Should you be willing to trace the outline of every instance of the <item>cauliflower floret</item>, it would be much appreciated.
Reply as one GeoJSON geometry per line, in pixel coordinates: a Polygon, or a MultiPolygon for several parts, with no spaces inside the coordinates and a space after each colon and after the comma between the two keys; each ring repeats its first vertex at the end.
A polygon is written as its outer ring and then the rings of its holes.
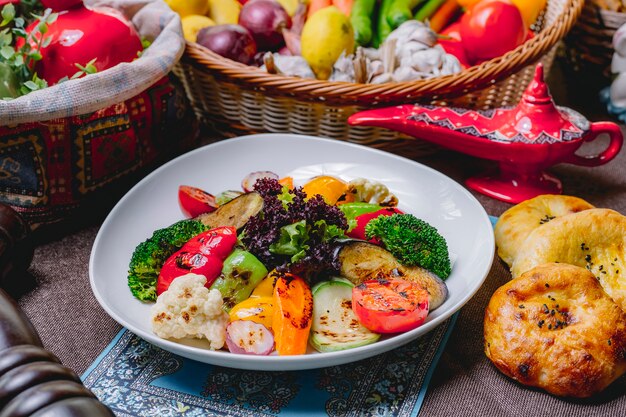
{"type": "Polygon", "coordinates": [[[357,178],[349,182],[349,186],[348,193],[354,194],[354,201],[359,202],[365,202],[387,207],[395,207],[398,203],[398,199],[384,184],[364,178],[357,178]]]}
{"type": "Polygon", "coordinates": [[[216,289],[209,290],[204,286],[207,281],[204,276],[195,274],[188,274],[174,279],[169,288],[158,297],[156,303],[151,307],[152,326],[154,333],[161,338],[206,338],[210,343],[210,348],[216,350],[222,348],[225,342],[226,334],[226,328],[229,318],[228,314],[222,310],[223,300],[220,291],[216,289]]]}

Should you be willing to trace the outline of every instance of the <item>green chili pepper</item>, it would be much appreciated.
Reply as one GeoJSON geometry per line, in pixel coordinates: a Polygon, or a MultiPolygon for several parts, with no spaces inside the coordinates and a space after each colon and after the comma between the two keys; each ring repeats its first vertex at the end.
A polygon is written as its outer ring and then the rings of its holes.
{"type": "Polygon", "coordinates": [[[387,19],[387,15],[391,6],[395,0],[382,0],[379,10],[378,21],[378,25],[376,33],[374,37],[373,45],[376,49],[384,42],[388,35],[392,32],[392,28],[389,24],[387,19]]]}
{"type": "Polygon", "coordinates": [[[372,29],[373,25],[372,19],[375,6],[377,0],[355,0],[355,1],[351,10],[350,18],[354,31],[355,40],[359,46],[367,46],[372,41],[373,31],[372,29]]]}
{"type": "Polygon", "coordinates": [[[224,299],[224,308],[228,311],[235,305],[248,298],[254,289],[263,279],[268,273],[266,267],[252,253],[239,249],[235,249],[224,261],[222,270],[220,275],[212,284],[211,289],[218,289],[221,293],[224,299]]]}
{"type": "Polygon", "coordinates": [[[424,0],[395,0],[390,7],[386,17],[388,23],[392,29],[399,27],[403,23],[409,20],[413,19],[413,9],[417,7],[424,0]]]}
{"type": "Polygon", "coordinates": [[[18,80],[15,73],[9,65],[3,62],[0,62],[0,99],[11,98],[15,98],[20,95],[19,90],[18,80]]]}
{"type": "Polygon", "coordinates": [[[418,11],[415,15],[415,20],[423,21],[431,17],[437,10],[446,0],[428,0],[418,11]]]}
{"type": "Polygon", "coordinates": [[[355,0],[350,13],[350,22],[354,31],[354,39],[356,43],[362,46],[367,46],[372,40],[372,16],[374,13],[374,7],[376,4],[376,0],[355,0]]]}

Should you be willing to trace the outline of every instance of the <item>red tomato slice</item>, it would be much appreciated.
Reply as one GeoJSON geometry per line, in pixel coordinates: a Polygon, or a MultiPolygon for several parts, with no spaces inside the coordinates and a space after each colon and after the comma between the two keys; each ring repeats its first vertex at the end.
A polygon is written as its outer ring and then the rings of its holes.
{"type": "Polygon", "coordinates": [[[197,217],[201,214],[211,212],[217,208],[217,204],[214,196],[199,188],[185,185],[180,185],[178,192],[178,199],[181,210],[186,217],[191,218],[197,217]]]}
{"type": "Polygon", "coordinates": [[[369,280],[353,288],[352,297],[352,308],[363,326],[376,333],[396,333],[409,331],[421,325],[425,320],[428,313],[428,292],[416,283],[400,279],[391,279],[389,280],[369,280]]]}

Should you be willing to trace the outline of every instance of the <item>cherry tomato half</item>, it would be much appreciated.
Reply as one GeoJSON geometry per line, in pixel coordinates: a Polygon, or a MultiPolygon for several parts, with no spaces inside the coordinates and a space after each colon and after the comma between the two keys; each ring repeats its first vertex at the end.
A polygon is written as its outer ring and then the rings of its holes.
{"type": "Polygon", "coordinates": [[[353,288],[352,297],[352,308],[362,325],[375,333],[396,333],[409,331],[419,326],[425,321],[429,306],[428,292],[417,283],[400,279],[381,280],[368,280],[353,288]]]}
{"type": "Polygon", "coordinates": [[[180,185],[178,192],[178,199],[181,210],[186,217],[193,218],[205,213],[212,212],[218,207],[214,196],[207,192],[199,188],[185,185],[180,185]]]}

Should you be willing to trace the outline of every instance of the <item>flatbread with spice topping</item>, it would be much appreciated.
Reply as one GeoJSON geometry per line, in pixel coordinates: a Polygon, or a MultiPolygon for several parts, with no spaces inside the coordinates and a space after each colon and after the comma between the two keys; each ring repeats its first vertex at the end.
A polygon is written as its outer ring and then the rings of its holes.
{"type": "Polygon", "coordinates": [[[597,209],[587,210],[557,218],[532,231],[521,246],[511,268],[512,276],[516,277],[538,265],[550,262],[566,263],[585,268],[593,273],[608,295],[626,311],[626,216],[611,209],[597,209]]]}
{"type": "Polygon", "coordinates": [[[594,208],[594,206],[579,198],[571,196],[555,195],[541,195],[518,204],[503,213],[496,225],[494,231],[499,257],[511,267],[520,247],[532,231],[558,217],[594,208]]]}

